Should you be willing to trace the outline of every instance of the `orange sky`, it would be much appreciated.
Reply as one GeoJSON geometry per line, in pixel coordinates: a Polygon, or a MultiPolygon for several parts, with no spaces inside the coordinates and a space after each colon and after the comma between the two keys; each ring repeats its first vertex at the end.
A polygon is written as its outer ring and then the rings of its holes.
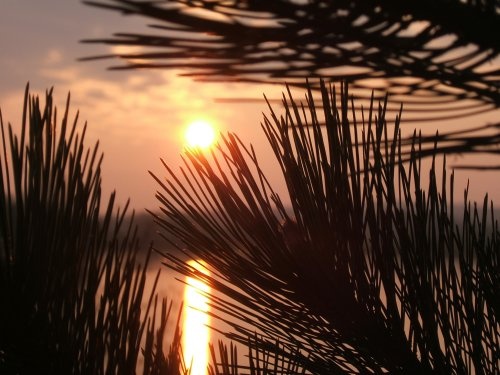
{"type": "MultiPolygon", "coordinates": [[[[140,211],[144,208],[154,209],[158,206],[154,197],[156,186],[147,170],[163,175],[159,159],[163,158],[174,168],[181,163],[179,156],[182,152],[182,129],[193,119],[208,119],[217,124],[222,131],[235,131],[245,142],[254,144],[272,183],[280,191],[281,180],[260,127],[263,112],[269,112],[264,102],[252,103],[226,104],[215,102],[216,98],[246,97],[261,98],[263,93],[277,99],[282,88],[277,86],[197,83],[188,78],[178,77],[176,71],[131,71],[111,72],[106,70],[114,61],[76,62],[79,57],[110,52],[106,46],[81,44],[78,40],[110,36],[114,31],[142,31],[146,23],[143,19],[123,17],[118,14],[88,7],[75,0],[62,1],[56,0],[3,0],[0,6],[0,102],[4,120],[19,125],[24,86],[29,80],[33,90],[41,95],[47,87],[55,86],[56,101],[63,106],[67,92],[71,90],[73,114],[79,109],[81,122],[88,121],[88,146],[99,138],[104,154],[104,193],[108,194],[117,188],[119,201],[123,203],[130,196],[133,206],[140,211]]],[[[461,202],[462,190],[468,178],[471,178],[471,197],[480,200],[486,191],[495,201],[500,201],[499,172],[479,172],[459,171],[457,175],[457,202],[461,202]]],[[[470,119],[439,124],[440,129],[450,130],[454,127],[467,125],[470,119]]],[[[485,121],[492,121],[499,116],[498,112],[485,117],[485,121]]],[[[450,158],[450,162],[464,162],[458,156],[450,158]]],[[[432,133],[436,130],[426,125],[426,132],[432,133]]]]}

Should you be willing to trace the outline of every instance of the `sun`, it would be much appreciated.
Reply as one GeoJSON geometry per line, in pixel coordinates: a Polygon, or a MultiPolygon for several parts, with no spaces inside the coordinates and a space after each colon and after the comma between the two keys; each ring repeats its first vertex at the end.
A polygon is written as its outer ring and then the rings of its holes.
{"type": "Polygon", "coordinates": [[[214,126],[209,122],[205,120],[197,120],[192,122],[188,125],[184,135],[185,141],[187,147],[192,148],[204,149],[208,148],[214,144],[216,139],[216,134],[214,126]]]}

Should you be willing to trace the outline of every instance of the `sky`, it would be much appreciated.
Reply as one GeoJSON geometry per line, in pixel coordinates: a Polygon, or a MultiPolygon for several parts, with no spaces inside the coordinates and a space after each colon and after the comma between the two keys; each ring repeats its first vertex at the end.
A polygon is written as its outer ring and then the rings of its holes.
{"type": "MultiPolygon", "coordinates": [[[[87,145],[92,146],[98,139],[104,155],[103,176],[103,191],[106,196],[116,189],[121,206],[130,197],[132,207],[141,212],[145,208],[156,210],[158,206],[155,196],[157,185],[149,174],[149,170],[159,176],[164,176],[160,158],[175,170],[180,165],[183,152],[182,132],[190,121],[200,119],[212,121],[223,132],[231,131],[236,133],[248,144],[253,144],[272,185],[281,193],[283,184],[260,126],[263,114],[269,112],[263,100],[258,102],[230,104],[217,102],[218,98],[244,97],[263,98],[263,92],[271,98],[279,96],[284,87],[275,86],[217,83],[200,83],[179,75],[180,71],[162,70],[150,70],[108,71],[107,66],[119,65],[119,61],[107,60],[80,62],[79,58],[112,52],[112,47],[95,44],[82,44],[79,40],[112,36],[113,32],[146,30],[147,20],[137,17],[125,17],[117,13],[87,6],[76,0],[2,0],[0,4],[0,104],[4,121],[19,126],[25,85],[29,81],[32,92],[43,96],[46,89],[54,86],[55,102],[62,108],[68,92],[71,92],[71,114],[79,110],[80,126],[87,122],[87,145]]],[[[481,200],[487,191],[494,200],[500,201],[500,185],[497,172],[480,172],[458,171],[456,177],[458,192],[465,187],[467,180],[471,179],[471,198],[481,200]]],[[[469,126],[467,120],[439,126],[469,126]]],[[[495,118],[490,115],[484,120],[492,122],[495,118]]],[[[460,155],[455,160],[461,162],[460,155]]]]}
{"type": "Polygon", "coordinates": [[[200,84],[188,78],[179,77],[180,71],[108,71],[108,67],[119,62],[113,60],[82,62],[78,58],[112,52],[109,46],[79,43],[82,39],[109,37],[113,32],[145,30],[146,21],[138,17],[124,17],[117,13],[87,6],[76,0],[2,0],[0,7],[0,100],[4,121],[19,127],[25,86],[29,80],[31,91],[43,96],[46,89],[53,87],[56,104],[62,109],[69,91],[71,94],[71,110],[74,115],[78,109],[81,126],[87,121],[89,147],[99,140],[101,149],[104,153],[103,180],[104,193],[108,194],[115,189],[122,204],[130,197],[132,206],[139,210],[158,206],[154,196],[157,186],[149,174],[149,169],[159,176],[163,176],[162,158],[172,167],[180,166],[183,149],[183,131],[190,121],[200,119],[212,121],[222,132],[232,131],[245,134],[245,139],[256,147],[265,146],[265,136],[260,130],[262,111],[266,110],[262,93],[272,91],[279,93],[281,88],[274,87],[266,90],[264,86],[233,84],[200,84]],[[232,97],[232,95],[253,97],[263,100],[258,103],[228,104],[217,103],[216,98],[232,97]]]}

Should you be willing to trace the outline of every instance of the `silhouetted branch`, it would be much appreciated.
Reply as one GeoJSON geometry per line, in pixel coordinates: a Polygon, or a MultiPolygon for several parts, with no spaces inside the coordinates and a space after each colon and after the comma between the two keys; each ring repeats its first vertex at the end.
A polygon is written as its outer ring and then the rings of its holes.
{"type": "Polygon", "coordinates": [[[160,370],[167,367],[180,373],[181,363],[178,332],[174,336],[170,354],[164,358],[162,345],[169,311],[163,298],[161,311],[157,311],[158,298],[155,293],[159,270],[148,291],[145,287],[151,247],[141,259],[136,226],[126,216],[127,208],[115,210],[114,193],[102,207],[101,184],[101,156],[97,146],[87,149],[85,145],[85,127],[78,131],[78,116],[72,120],[69,116],[69,96],[63,112],[58,113],[53,103],[52,91],[47,92],[44,105],[37,96],[31,96],[27,87],[24,100],[23,121],[18,135],[12,126],[5,126],[0,112],[1,141],[0,170],[0,374],[129,374],[142,369],[143,374],[159,374],[160,370]]]}
{"type": "MultiPolygon", "coordinates": [[[[161,2],[128,0],[84,1],[90,5],[136,15],[142,15],[154,20],[153,34],[117,33],[111,38],[88,40],[84,42],[146,47],[140,51],[132,53],[116,53],[127,63],[113,69],[150,68],[186,68],[186,74],[202,80],[235,80],[247,82],[281,82],[304,87],[305,78],[320,77],[337,81],[343,78],[351,83],[351,92],[357,97],[367,97],[373,88],[379,98],[387,93],[398,96],[395,100],[404,101],[409,111],[424,99],[429,109],[435,107],[449,116],[455,113],[457,109],[440,107],[439,102],[443,99],[469,105],[485,104],[484,110],[498,108],[500,104],[500,9],[496,0],[474,1],[445,0],[429,1],[323,1],[315,0],[304,2],[290,0],[202,1],[174,0],[161,2]]],[[[439,119],[438,115],[425,120],[439,119]]]]}
{"type": "MultiPolygon", "coordinates": [[[[498,273],[500,248],[498,224],[486,197],[482,206],[471,205],[465,192],[463,218],[458,218],[454,201],[453,173],[448,179],[445,163],[439,168],[435,157],[430,170],[423,170],[421,159],[426,140],[417,136],[405,147],[400,136],[398,115],[390,131],[384,104],[367,108],[363,117],[354,118],[346,85],[341,85],[340,93],[322,83],[320,110],[309,89],[305,105],[297,103],[289,93],[284,103],[285,113],[279,118],[271,108],[270,116],[264,118],[263,129],[281,169],[287,188],[286,207],[267,181],[252,148],[248,147],[233,134],[228,134],[211,154],[191,150],[179,172],[166,166],[166,180],[155,177],[160,186],[157,197],[163,209],[155,218],[173,244],[190,257],[204,261],[211,274],[198,273],[175,254],[164,253],[168,266],[188,276],[200,278],[215,292],[209,296],[215,317],[228,325],[227,337],[240,343],[289,360],[297,371],[321,374],[362,373],[455,374],[494,373],[499,371],[500,326],[499,313],[500,280],[498,273]],[[430,176],[426,190],[422,184],[423,174],[430,176]]],[[[439,136],[433,140],[439,148],[439,136]]]]}

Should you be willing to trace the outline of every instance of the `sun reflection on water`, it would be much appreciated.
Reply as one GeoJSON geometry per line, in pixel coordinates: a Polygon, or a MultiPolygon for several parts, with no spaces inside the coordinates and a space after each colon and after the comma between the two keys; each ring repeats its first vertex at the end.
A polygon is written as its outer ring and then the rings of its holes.
{"type": "MultiPolygon", "coordinates": [[[[207,374],[208,356],[209,330],[208,325],[209,321],[209,317],[207,313],[209,309],[206,293],[209,293],[210,289],[206,284],[199,280],[187,276],[184,297],[184,302],[186,307],[184,312],[183,327],[183,346],[184,360],[187,367],[191,369],[190,375],[203,375],[207,374]]],[[[189,261],[190,265],[203,273],[208,274],[208,270],[201,264],[195,261],[189,261]]]]}

